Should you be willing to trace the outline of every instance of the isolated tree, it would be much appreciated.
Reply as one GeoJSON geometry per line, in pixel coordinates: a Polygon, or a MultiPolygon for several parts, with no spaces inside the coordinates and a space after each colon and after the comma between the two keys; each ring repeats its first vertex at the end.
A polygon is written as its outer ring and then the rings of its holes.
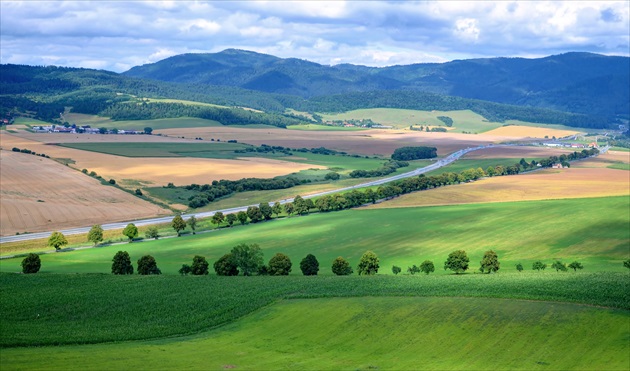
{"type": "Polygon", "coordinates": [[[89,232],[88,233],[87,238],[88,242],[92,242],[95,246],[103,240],[103,230],[101,226],[99,225],[93,225],[89,232]]]}
{"type": "Polygon", "coordinates": [[[574,272],[578,270],[579,269],[583,269],[583,265],[579,262],[578,261],[574,261],[568,265],[568,268],[574,269],[574,272]]]}
{"type": "Polygon", "coordinates": [[[565,264],[558,260],[557,260],[550,266],[555,269],[556,269],[557,272],[562,271],[567,271],[567,268],[565,264]]]}
{"type": "Polygon", "coordinates": [[[288,216],[290,217],[295,211],[294,204],[290,202],[284,205],[284,209],[288,216]]]}
{"type": "Polygon", "coordinates": [[[523,265],[521,263],[517,263],[519,264],[516,264],[516,268],[518,272],[524,271],[523,270],[523,265]]]}
{"type": "Polygon", "coordinates": [[[133,274],[134,269],[128,252],[124,251],[118,251],[114,256],[112,260],[113,262],[111,270],[112,274],[118,275],[122,275],[133,274]]]}
{"type": "Polygon", "coordinates": [[[234,214],[227,214],[226,216],[226,220],[229,226],[232,227],[232,226],[237,219],[236,215],[234,214]]]}
{"type": "Polygon", "coordinates": [[[237,276],[239,273],[238,267],[233,254],[229,253],[224,255],[215,262],[213,266],[215,271],[217,275],[222,276],[237,276]]]}
{"type": "Polygon", "coordinates": [[[124,235],[128,238],[130,243],[138,236],[138,228],[133,223],[129,223],[125,228],[122,233],[124,235]]]}
{"type": "Polygon", "coordinates": [[[333,262],[332,267],[332,272],[337,275],[349,275],[353,273],[353,269],[351,267],[348,261],[347,261],[342,257],[341,256],[336,258],[333,262]]]}
{"type": "Polygon", "coordinates": [[[359,275],[373,275],[377,273],[379,268],[379,260],[377,256],[374,252],[370,251],[366,251],[362,256],[358,265],[357,270],[359,275]]]}
{"type": "Polygon", "coordinates": [[[157,226],[151,226],[149,227],[148,227],[145,233],[145,237],[149,239],[150,238],[156,239],[156,241],[159,237],[159,232],[157,226]]]}
{"type": "Polygon", "coordinates": [[[137,262],[138,266],[137,270],[138,274],[143,275],[157,275],[161,274],[161,270],[157,266],[155,258],[150,255],[145,255],[140,258],[137,262]]]}
{"type": "Polygon", "coordinates": [[[469,262],[469,258],[464,250],[456,250],[449,254],[447,259],[444,264],[444,270],[451,270],[458,274],[465,272],[468,268],[469,262]]]}
{"type": "Polygon", "coordinates": [[[183,264],[179,271],[180,275],[188,275],[192,270],[191,266],[186,264],[183,264]]]}
{"type": "Polygon", "coordinates": [[[546,270],[547,264],[540,261],[537,261],[532,264],[532,270],[536,270],[538,271],[543,270],[544,272],[545,268],[546,270]]]}
{"type": "Polygon", "coordinates": [[[135,195],[139,196],[143,196],[143,194],[141,190],[140,189],[136,189],[134,193],[135,193],[135,195]]]}
{"type": "Polygon", "coordinates": [[[208,273],[208,268],[209,264],[206,259],[202,256],[197,255],[193,258],[193,262],[191,268],[191,273],[194,275],[207,275],[208,273]]]}
{"type": "Polygon", "coordinates": [[[219,211],[212,216],[211,221],[212,223],[217,225],[217,228],[225,219],[225,217],[223,213],[219,211]]]}
{"type": "Polygon", "coordinates": [[[151,135],[153,130],[151,127],[145,127],[144,129],[144,133],[148,135],[151,135]]]}
{"type": "Polygon", "coordinates": [[[425,260],[425,261],[421,263],[420,267],[420,271],[428,275],[428,274],[433,272],[435,271],[435,267],[433,262],[429,260],[425,260]]]}
{"type": "Polygon", "coordinates": [[[242,211],[239,211],[237,214],[237,218],[241,224],[242,225],[244,225],[247,221],[248,217],[246,212],[242,211]]]}
{"type": "Polygon", "coordinates": [[[198,223],[198,221],[194,215],[187,220],[187,225],[191,228],[193,236],[195,233],[196,235],[196,227],[198,223]]]}
{"type": "Polygon", "coordinates": [[[55,248],[56,251],[60,250],[62,246],[64,246],[68,244],[68,242],[65,236],[60,232],[54,231],[51,235],[48,240],[48,245],[55,248]]]}
{"type": "Polygon", "coordinates": [[[272,207],[272,213],[276,215],[276,219],[278,217],[281,212],[282,214],[282,206],[279,202],[275,202],[273,206],[272,207]]]}
{"type": "Polygon", "coordinates": [[[272,217],[273,211],[271,206],[267,203],[260,203],[258,208],[259,208],[261,214],[265,221],[266,220],[270,220],[272,217]]]}
{"type": "Polygon", "coordinates": [[[408,267],[407,272],[408,273],[412,275],[416,275],[415,274],[420,272],[420,268],[415,265],[408,267]]]}
{"type": "Polygon", "coordinates": [[[393,265],[392,268],[392,273],[395,275],[399,274],[402,271],[400,267],[395,265],[393,265]]]}
{"type": "Polygon", "coordinates": [[[292,263],[290,259],[287,255],[280,253],[276,253],[270,260],[268,264],[268,271],[270,275],[280,276],[281,275],[287,275],[291,272],[292,268],[292,263]]]}
{"type": "Polygon", "coordinates": [[[260,210],[257,206],[252,206],[248,207],[246,212],[248,216],[252,223],[256,223],[261,220],[263,216],[260,210]]]}
{"type": "Polygon", "coordinates": [[[303,275],[308,276],[313,275],[317,275],[317,274],[319,270],[319,263],[315,256],[311,254],[308,254],[300,263],[300,268],[303,274],[303,275]]]}
{"type": "Polygon", "coordinates": [[[185,229],[186,227],[186,223],[181,216],[181,215],[177,214],[173,219],[171,224],[172,228],[176,231],[178,237],[181,235],[181,231],[185,229]]]}
{"type": "Polygon", "coordinates": [[[236,264],[240,269],[244,276],[250,276],[254,273],[257,272],[259,267],[263,265],[263,254],[261,248],[256,244],[252,244],[250,245],[242,243],[233,248],[231,251],[234,257],[236,264]]]}
{"type": "Polygon", "coordinates": [[[40,270],[41,266],[41,261],[39,255],[33,253],[29,253],[22,261],[21,264],[22,268],[22,272],[26,274],[36,273],[40,270]]]}
{"type": "Polygon", "coordinates": [[[493,250],[485,251],[483,258],[481,262],[480,271],[483,273],[497,272],[500,267],[500,263],[497,255],[493,250]]]}

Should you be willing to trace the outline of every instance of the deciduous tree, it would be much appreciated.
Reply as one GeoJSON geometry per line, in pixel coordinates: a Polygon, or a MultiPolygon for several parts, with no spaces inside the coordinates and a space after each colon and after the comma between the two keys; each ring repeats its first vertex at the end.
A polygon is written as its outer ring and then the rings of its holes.
{"type": "Polygon", "coordinates": [[[252,223],[256,223],[262,219],[263,217],[261,212],[259,208],[255,206],[251,206],[247,208],[247,215],[252,223]]]}
{"type": "Polygon", "coordinates": [[[258,268],[263,265],[263,254],[261,248],[256,244],[252,244],[250,245],[242,243],[233,248],[231,252],[234,257],[236,265],[239,267],[244,276],[249,276],[258,271],[258,268]]]}
{"type": "Polygon", "coordinates": [[[187,221],[187,225],[191,228],[193,236],[195,233],[196,235],[196,227],[198,223],[198,221],[194,215],[192,215],[187,221]]]}
{"type": "Polygon", "coordinates": [[[332,267],[332,272],[337,275],[349,275],[353,273],[353,269],[351,267],[348,261],[347,261],[342,257],[341,256],[336,258],[333,262],[332,267]]]}
{"type": "Polygon", "coordinates": [[[628,259],[623,262],[623,266],[629,269],[630,269],[630,259],[628,259]]]}
{"type": "Polygon", "coordinates": [[[66,238],[61,232],[56,231],[51,234],[51,235],[48,240],[48,245],[55,248],[56,251],[60,250],[62,246],[64,246],[68,244],[68,242],[66,238]]]}
{"type": "Polygon", "coordinates": [[[152,226],[148,227],[145,233],[145,237],[148,238],[152,238],[157,240],[159,237],[159,232],[157,226],[152,226]]]}
{"type": "Polygon", "coordinates": [[[574,269],[574,272],[578,270],[579,269],[583,269],[583,265],[579,262],[578,261],[574,261],[568,265],[568,268],[574,269]]]}
{"type": "Polygon", "coordinates": [[[180,275],[188,275],[192,270],[191,266],[186,264],[183,264],[179,271],[180,275]]]}
{"type": "Polygon", "coordinates": [[[544,272],[545,268],[546,270],[547,264],[542,262],[543,261],[537,261],[532,264],[532,270],[536,270],[538,271],[543,270],[544,272]]]}
{"type": "Polygon", "coordinates": [[[292,267],[292,263],[290,259],[287,255],[280,253],[276,253],[270,260],[268,264],[268,271],[270,275],[277,275],[275,276],[284,275],[288,275],[291,271],[292,267]]]}
{"type": "Polygon", "coordinates": [[[103,240],[103,230],[101,226],[99,225],[93,225],[87,235],[88,242],[92,242],[95,246],[103,240]]]}
{"type": "Polygon", "coordinates": [[[483,273],[497,272],[500,268],[500,264],[497,254],[493,250],[485,251],[483,258],[481,262],[480,271],[483,273]]]}
{"type": "Polygon", "coordinates": [[[272,207],[272,213],[276,215],[276,219],[278,217],[281,212],[282,214],[282,206],[279,202],[275,202],[273,206],[272,207]]]}
{"type": "Polygon", "coordinates": [[[248,216],[246,212],[244,211],[239,211],[237,214],[237,218],[241,224],[242,225],[243,225],[247,222],[248,216]]]}
{"type": "Polygon", "coordinates": [[[206,259],[202,256],[197,255],[193,258],[193,262],[191,268],[191,273],[194,275],[207,275],[208,273],[208,268],[209,264],[206,259]]]}
{"type": "Polygon", "coordinates": [[[112,260],[113,264],[111,270],[112,274],[118,275],[122,275],[133,274],[134,269],[129,256],[128,252],[124,251],[118,251],[114,256],[112,260]]]}
{"type": "Polygon", "coordinates": [[[155,258],[150,255],[145,255],[140,258],[137,262],[138,266],[137,270],[138,274],[143,275],[157,275],[161,274],[161,270],[157,266],[155,258]]]}
{"type": "Polygon", "coordinates": [[[215,262],[213,266],[215,271],[217,275],[222,276],[237,276],[239,273],[238,266],[232,253],[224,255],[215,262]]]}
{"type": "Polygon", "coordinates": [[[557,260],[550,266],[555,269],[556,269],[557,272],[562,271],[567,271],[567,267],[565,264],[558,260],[557,260]]]}
{"type": "Polygon", "coordinates": [[[425,261],[421,263],[420,267],[420,271],[428,275],[428,274],[433,272],[435,271],[435,267],[433,262],[429,260],[425,260],[425,261]]]}
{"type": "Polygon", "coordinates": [[[26,274],[36,273],[40,270],[41,266],[41,261],[39,255],[33,253],[29,253],[22,261],[21,264],[22,268],[22,272],[26,274]]]}
{"type": "Polygon", "coordinates": [[[359,263],[357,267],[358,273],[360,275],[373,275],[377,273],[379,268],[379,260],[377,256],[374,252],[370,251],[366,251],[362,256],[359,263]]]}
{"type": "Polygon", "coordinates": [[[420,268],[418,267],[415,264],[410,267],[408,267],[407,272],[408,273],[412,275],[416,275],[415,274],[420,272],[420,268]]]}
{"type": "Polygon", "coordinates": [[[225,217],[223,213],[219,211],[218,211],[212,216],[211,221],[212,223],[217,225],[218,228],[222,222],[225,220],[225,217]]]}
{"type": "Polygon", "coordinates": [[[450,253],[444,265],[444,269],[446,270],[448,269],[453,271],[457,274],[463,273],[468,269],[469,263],[469,258],[464,250],[457,250],[450,253]]]}
{"type": "Polygon", "coordinates": [[[178,238],[181,234],[181,230],[182,232],[186,227],[186,223],[181,216],[181,215],[177,214],[173,219],[171,224],[172,228],[176,231],[178,238]]]}
{"type": "Polygon", "coordinates": [[[400,267],[395,265],[393,265],[392,268],[392,273],[395,275],[399,274],[402,271],[400,267]]]}
{"type": "Polygon", "coordinates": [[[236,215],[234,214],[227,214],[226,216],[226,220],[229,226],[232,227],[234,223],[237,219],[236,215]]]}
{"type": "Polygon", "coordinates": [[[129,223],[125,228],[122,233],[128,238],[130,243],[138,236],[138,230],[134,223],[129,223]]]}
{"type": "Polygon", "coordinates": [[[289,202],[284,205],[284,209],[288,216],[290,217],[294,212],[294,207],[293,203],[289,202]]]}
{"type": "Polygon", "coordinates": [[[310,254],[308,254],[300,263],[300,268],[303,274],[303,275],[308,276],[313,275],[317,275],[317,274],[319,270],[319,265],[318,261],[314,255],[310,254]]]}
{"type": "Polygon", "coordinates": [[[517,263],[516,266],[517,271],[519,272],[523,271],[523,265],[521,263],[517,263]]]}

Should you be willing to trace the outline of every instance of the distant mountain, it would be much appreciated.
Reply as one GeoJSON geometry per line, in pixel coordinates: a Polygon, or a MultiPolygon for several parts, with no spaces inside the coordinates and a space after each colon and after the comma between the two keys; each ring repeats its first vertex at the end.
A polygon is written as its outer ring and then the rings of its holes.
{"type": "Polygon", "coordinates": [[[285,59],[244,50],[229,49],[222,52],[206,54],[185,54],[171,57],[155,63],[132,68],[123,75],[172,82],[231,86],[265,92],[299,96],[305,98],[347,93],[386,90],[413,90],[523,106],[530,106],[609,117],[630,117],[630,58],[584,53],[570,53],[535,59],[513,58],[496,58],[461,60],[438,64],[417,64],[379,68],[346,64],[334,66],[328,66],[293,58],[285,59]]]}

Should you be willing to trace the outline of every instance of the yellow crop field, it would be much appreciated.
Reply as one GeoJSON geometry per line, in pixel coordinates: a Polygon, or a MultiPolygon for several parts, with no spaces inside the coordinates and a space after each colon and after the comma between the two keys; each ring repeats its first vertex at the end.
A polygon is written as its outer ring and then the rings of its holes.
{"type": "Polygon", "coordinates": [[[573,149],[569,149],[550,147],[516,146],[510,146],[508,147],[492,147],[467,153],[461,158],[466,159],[480,159],[503,158],[542,158],[552,156],[559,156],[564,153],[564,154],[573,152],[573,149]]]}
{"type": "Polygon", "coordinates": [[[630,177],[628,171],[602,168],[571,168],[547,170],[522,175],[487,178],[470,183],[448,186],[401,196],[392,200],[378,204],[369,206],[369,208],[391,208],[425,206],[457,204],[555,199],[597,197],[626,195],[630,197],[630,177]]]}
{"type": "Polygon", "coordinates": [[[528,126],[510,125],[508,126],[504,126],[485,132],[484,135],[493,136],[529,138],[543,138],[546,136],[550,138],[554,137],[559,138],[572,135],[579,133],[578,129],[574,131],[570,130],[562,130],[550,128],[528,126]]]}

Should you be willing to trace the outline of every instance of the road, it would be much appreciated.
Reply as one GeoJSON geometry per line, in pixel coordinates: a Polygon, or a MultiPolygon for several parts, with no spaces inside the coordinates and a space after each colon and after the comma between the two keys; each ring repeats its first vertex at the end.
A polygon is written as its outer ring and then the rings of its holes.
{"type": "MultiPolygon", "coordinates": [[[[438,160],[434,163],[428,166],[404,173],[393,176],[348,187],[303,196],[303,198],[312,198],[334,193],[371,186],[381,185],[392,181],[411,177],[426,173],[448,165],[455,161],[465,154],[474,151],[492,147],[511,146],[515,144],[504,144],[502,145],[487,145],[463,149],[453,153],[446,157],[438,160]]],[[[162,217],[105,224],[101,225],[104,230],[124,229],[128,223],[133,223],[137,226],[141,226],[166,223],[171,223],[173,216],[162,217]]],[[[5,243],[47,238],[51,235],[52,231],[47,232],[42,232],[11,236],[0,237],[0,243],[5,243]]],[[[241,211],[246,211],[248,207],[257,205],[247,205],[238,207],[197,213],[183,214],[182,218],[187,219],[194,215],[197,218],[203,218],[210,217],[219,211],[225,214],[235,213],[241,211]]],[[[60,230],[64,235],[83,234],[89,232],[91,226],[60,230]]],[[[282,204],[292,202],[293,198],[278,201],[282,204]]]]}

